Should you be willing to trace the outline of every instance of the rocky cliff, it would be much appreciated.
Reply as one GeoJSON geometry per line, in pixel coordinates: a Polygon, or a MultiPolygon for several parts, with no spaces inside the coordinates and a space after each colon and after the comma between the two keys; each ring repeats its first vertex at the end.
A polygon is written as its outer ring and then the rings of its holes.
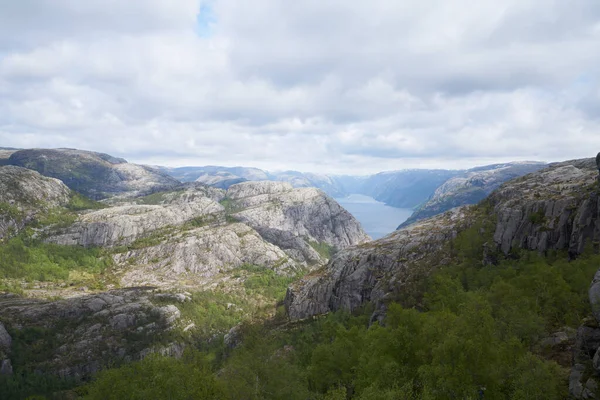
{"type": "MultiPolygon", "coordinates": [[[[402,289],[402,283],[414,275],[433,270],[445,262],[444,244],[461,231],[472,224],[480,210],[467,207],[454,210],[401,229],[384,238],[362,246],[351,247],[341,252],[316,276],[307,278],[289,290],[286,304],[293,320],[340,308],[353,309],[367,301],[377,301],[402,289]],[[426,263],[418,262],[419,257],[431,257],[426,263]]],[[[551,249],[565,249],[575,258],[586,246],[599,241],[597,169],[593,160],[589,159],[554,164],[545,169],[505,183],[489,197],[486,214],[493,220],[493,246],[507,254],[514,250],[523,249],[543,251],[551,249]]]]}
{"type": "Polygon", "coordinates": [[[116,195],[137,196],[163,190],[172,190],[180,185],[179,181],[155,169],[145,166],[130,164],[123,160],[106,154],[70,149],[32,149],[17,151],[11,154],[7,162],[8,164],[22,167],[37,171],[43,175],[59,179],[65,183],[68,187],[93,199],[97,200],[116,195]]]}
{"type": "MultiPolygon", "coordinates": [[[[588,247],[597,249],[600,242],[600,188],[598,184],[598,171],[593,158],[552,164],[547,168],[507,182],[494,192],[483,205],[455,209],[435,217],[417,222],[369,244],[351,247],[339,253],[324,269],[306,277],[288,289],[286,305],[290,318],[300,319],[338,309],[354,310],[369,300],[377,305],[373,318],[379,318],[387,300],[404,299],[415,299],[418,306],[419,285],[432,271],[450,262],[449,246],[456,235],[484,218],[490,222],[490,228],[480,228],[480,235],[494,238],[481,249],[483,262],[489,264],[495,261],[490,255],[497,251],[506,255],[525,249],[544,253],[550,250],[567,250],[571,258],[577,257],[588,247]]],[[[595,321],[588,321],[578,330],[569,385],[571,394],[576,398],[596,398],[598,387],[595,377],[600,373],[600,284],[600,271],[592,283],[589,294],[595,321]]]]}
{"type": "Polygon", "coordinates": [[[52,232],[47,241],[63,245],[72,245],[109,247],[132,244],[135,240],[149,236],[153,232],[163,229],[175,229],[192,220],[217,223],[224,221],[224,210],[222,206],[210,198],[194,195],[192,189],[181,194],[168,203],[152,205],[138,204],[119,205],[92,212],[82,214],[77,222],[67,228],[52,232]]]}
{"type": "Polygon", "coordinates": [[[34,220],[37,215],[53,208],[67,205],[71,197],[71,191],[59,180],[45,177],[36,172],[23,168],[11,166],[0,167],[0,240],[11,233],[16,233],[26,225],[34,220]]]}
{"type": "Polygon", "coordinates": [[[246,264],[262,265],[287,275],[301,268],[322,265],[330,256],[329,252],[370,240],[355,219],[332,199],[316,189],[293,189],[289,184],[270,182],[249,182],[232,186],[227,192],[196,185],[180,191],[159,193],[129,201],[114,202],[114,206],[100,210],[82,213],[76,222],[65,228],[48,228],[46,241],[62,245],[96,246],[115,249],[115,260],[121,267],[119,274],[121,284],[126,286],[146,284],[172,286],[185,274],[193,285],[197,285],[218,274],[246,264]]]}
{"type": "Polygon", "coordinates": [[[414,224],[407,228],[395,232],[381,239],[361,245],[350,247],[338,253],[325,268],[308,275],[287,290],[286,305],[289,317],[293,320],[301,319],[335,310],[343,309],[351,311],[355,310],[367,302],[379,303],[414,283],[445,262],[443,258],[437,258],[439,254],[461,229],[470,225],[473,218],[468,208],[453,210],[444,214],[414,224]],[[424,271],[423,266],[428,266],[424,271]]]}
{"type": "Polygon", "coordinates": [[[154,352],[173,355],[181,355],[183,348],[179,342],[170,342],[166,333],[182,323],[179,308],[180,304],[191,300],[187,294],[167,294],[157,293],[151,288],[141,289],[126,289],[56,301],[33,300],[11,295],[0,295],[0,374],[11,374],[14,367],[21,372],[52,373],[64,378],[87,379],[109,363],[113,365],[140,359],[154,352]]]}
{"type": "Polygon", "coordinates": [[[289,183],[271,182],[248,182],[232,186],[227,192],[228,206],[233,217],[256,229],[265,239],[283,249],[291,257],[305,263],[314,264],[322,261],[324,257],[314,248],[324,245],[334,251],[371,240],[353,216],[320,190],[312,188],[304,188],[294,189],[289,183]]]}

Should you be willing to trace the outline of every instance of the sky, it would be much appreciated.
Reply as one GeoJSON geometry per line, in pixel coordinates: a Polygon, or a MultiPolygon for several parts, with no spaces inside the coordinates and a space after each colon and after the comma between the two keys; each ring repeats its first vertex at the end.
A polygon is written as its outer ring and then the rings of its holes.
{"type": "Polygon", "coordinates": [[[253,166],[271,170],[290,169],[317,172],[361,174],[409,168],[461,168],[500,162],[526,160],[556,161],[594,156],[600,149],[600,2],[596,0],[375,0],[365,1],[343,0],[0,0],[0,147],[69,147],[105,152],[134,162],[172,166],[195,165],[253,166]]]}

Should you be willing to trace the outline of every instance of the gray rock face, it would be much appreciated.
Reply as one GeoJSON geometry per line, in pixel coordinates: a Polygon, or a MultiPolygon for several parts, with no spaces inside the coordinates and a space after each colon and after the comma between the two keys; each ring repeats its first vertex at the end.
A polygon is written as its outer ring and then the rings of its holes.
{"type": "MultiPolygon", "coordinates": [[[[582,253],[585,245],[600,240],[599,200],[594,159],[553,164],[548,168],[508,182],[502,186],[489,197],[489,201],[498,217],[493,238],[495,242],[506,254],[513,249],[525,249],[543,251],[550,249],[568,249],[573,257],[582,253]]],[[[458,212],[460,218],[434,218],[412,225],[384,238],[366,245],[347,248],[332,260],[321,274],[310,277],[288,291],[286,305],[291,318],[298,319],[340,308],[352,310],[367,301],[378,301],[400,290],[402,281],[417,273],[411,265],[419,254],[433,254],[442,247],[443,243],[469,224],[468,208],[458,212]]],[[[443,263],[442,255],[438,255],[438,259],[433,259],[429,264],[427,273],[443,263]]],[[[593,286],[590,296],[597,298],[597,289],[593,286]]]]}
{"type": "Polygon", "coordinates": [[[308,276],[288,289],[285,302],[289,317],[293,320],[303,319],[311,316],[341,309],[352,311],[369,301],[380,304],[393,292],[402,291],[404,286],[413,279],[416,273],[415,265],[423,263],[430,265],[432,270],[444,260],[435,259],[428,262],[427,260],[443,247],[447,241],[453,238],[459,230],[470,223],[466,209],[455,209],[434,218],[425,220],[373,242],[348,248],[337,254],[323,270],[308,276]]]}
{"type": "MultiPolygon", "coordinates": [[[[153,304],[155,293],[150,289],[124,289],[110,292],[56,301],[43,301],[14,297],[0,296],[0,318],[13,329],[38,328],[56,345],[51,350],[52,355],[45,360],[37,361],[35,368],[41,371],[59,375],[64,378],[87,379],[104,367],[116,362],[137,360],[154,352],[175,352],[182,345],[173,343],[166,346],[160,344],[162,334],[180,323],[181,314],[175,303],[159,306],[153,304]]],[[[2,371],[20,367],[0,360],[2,371]]],[[[169,298],[162,296],[159,301],[163,304],[169,298]]]]}
{"type": "Polygon", "coordinates": [[[408,226],[416,221],[433,216],[459,206],[475,204],[484,199],[493,191],[497,189],[503,183],[515,178],[537,171],[547,166],[547,164],[534,162],[516,162],[514,163],[502,164],[476,168],[465,172],[449,179],[436,189],[431,199],[422,206],[407,220],[400,227],[408,226]]]}
{"type": "Polygon", "coordinates": [[[242,223],[234,223],[221,226],[208,226],[176,234],[157,245],[120,254],[114,257],[118,264],[123,266],[124,270],[120,284],[127,286],[145,285],[172,286],[184,275],[188,281],[195,282],[199,285],[218,274],[246,264],[261,265],[284,274],[290,273],[297,269],[297,263],[288,257],[284,251],[263,239],[255,230],[242,223]],[[135,266],[128,265],[130,258],[135,260],[135,266]]]}
{"type": "Polygon", "coordinates": [[[232,202],[233,216],[252,227],[267,240],[285,250],[292,257],[309,264],[322,259],[312,247],[309,243],[318,244],[324,243],[336,249],[342,249],[352,245],[368,242],[369,238],[354,217],[333,200],[318,189],[306,188],[294,189],[289,183],[273,182],[248,182],[231,186],[226,195],[232,202]]]}
{"type": "Polygon", "coordinates": [[[13,374],[13,370],[12,365],[10,359],[5,359],[0,361],[0,375],[11,375],[13,374]]]}
{"type": "Polygon", "coordinates": [[[122,267],[121,284],[125,286],[148,284],[164,287],[174,285],[182,275],[199,284],[218,274],[246,264],[265,266],[283,274],[290,274],[302,267],[322,264],[327,260],[312,247],[317,244],[325,244],[339,249],[367,241],[368,237],[355,219],[334,201],[316,189],[293,189],[288,183],[262,182],[250,182],[233,186],[227,193],[227,209],[215,201],[224,198],[226,192],[199,186],[193,186],[181,191],[157,194],[135,200],[138,204],[123,204],[83,214],[75,224],[59,232],[52,233],[46,240],[57,244],[107,247],[118,246],[129,246],[129,250],[115,255],[115,261],[122,267]],[[241,222],[233,223],[226,214],[241,222]]]}
{"type": "Polygon", "coordinates": [[[596,173],[593,159],[554,164],[539,172],[509,182],[492,194],[489,199],[499,217],[494,238],[504,253],[510,252],[512,248],[544,251],[550,249],[568,249],[572,257],[583,252],[586,240],[590,242],[598,240],[600,232],[596,226],[598,219],[598,195],[596,184],[596,173]]]}
{"type": "Polygon", "coordinates": [[[16,151],[8,159],[8,164],[35,170],[43,175],[59,179],[65,183],[68,187],[93,199],[101,199],[119,194],[123,195],[136,196],[163,190],[172,190],[180,186],[180,182],[169,176],[153,168],[128,163],[124,160],[104,154],[70,149],[33,149],[16,151]]]}
{"type": "Polygon", "coordinates": [[[15,233],[19,231],[39,213],[55,207],[64,206],[69,202],[71,191],[59,180],[45,177],[34,171],[14,166],[2,166],[0,170],[0,239],[6,237],[10,232],[15,233]]]}
{"type": "Polygon", "coordinates": [[[127,205],[112,207],[88,213],[81,216],[79,221],[63,231],[52,235],[47,240],[54,243],[65,245],[100,246],[113,246],[130,244],[136,240],[160,229],[180,226],[191,220],[203,219],[208,223],[216,223],[224,221],[224,209],[220,204],[206,197],[183,196],[168,204],[160,205],[127,205]]]}

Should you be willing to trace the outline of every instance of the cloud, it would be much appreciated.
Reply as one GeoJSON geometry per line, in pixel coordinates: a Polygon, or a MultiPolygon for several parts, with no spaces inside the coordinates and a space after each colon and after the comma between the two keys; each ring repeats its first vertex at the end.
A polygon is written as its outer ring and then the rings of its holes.
{"type": "Polygon", "coordinates": [[[0,140],[3,146],[75,147],[104,151],[136,161],[174,165],[195,164],[255,165],[262,168],[341,172],[365,172],[423,166],[464,167],[489,162],[530,159],[553,160],[591,156],[600,149],[599,84],[600,5],[596,0],[442,1],[433,2],[378,0],[367,2],[333,0],[325,3],[316,1],[242,0],[143,0],[121,1],[28,0],[0,3],[0,140]]]}

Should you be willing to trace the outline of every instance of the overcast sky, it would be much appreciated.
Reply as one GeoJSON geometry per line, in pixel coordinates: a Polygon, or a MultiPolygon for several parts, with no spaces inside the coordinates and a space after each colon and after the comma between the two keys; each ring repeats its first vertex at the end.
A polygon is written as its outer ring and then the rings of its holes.
{"type": "Polygon", "coordinates": [[[304,0],[300,1],[278,0],[0,0],[0,146],[25,147],[72,147],[105,152],[137,162],[175,166],[216,164],[337,173],[366,173],[384,170],[423,167],[457,168],[513,160],[560,160],[594,156],[600,149],[600,1],[596,0],[304,0]]]}

